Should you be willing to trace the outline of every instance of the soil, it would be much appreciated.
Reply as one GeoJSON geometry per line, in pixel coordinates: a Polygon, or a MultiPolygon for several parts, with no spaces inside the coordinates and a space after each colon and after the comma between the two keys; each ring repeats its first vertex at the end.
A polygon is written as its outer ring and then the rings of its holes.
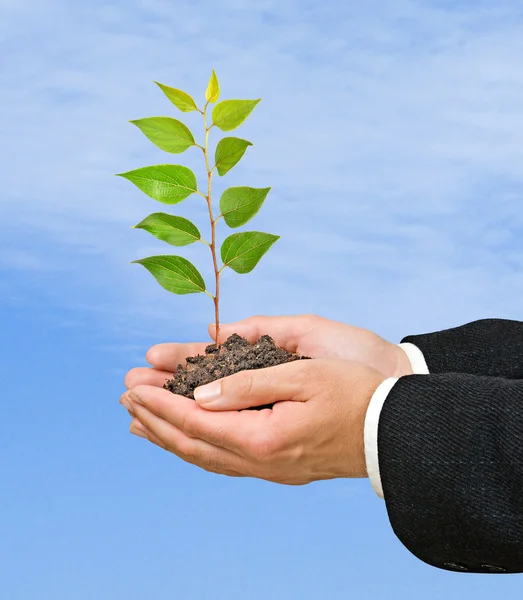
{"type": "MultiPolygon", "coordinates": [[[[177,370],[173,375],[173,379],[167,381],[163,387],[173,393],[194,399],[193,390],[197,387],[244,370],[260,369],[299,360],[310,359],[311,357],[301,356],[279,347],[270,336],[265,335],[253,344],[236,334],[232,334],[218,349],[215,344],[208,345],[205,350],[205,354],[186,358],[187,366],[178,365],[177,370]]],[[[271,408],[274,404],[268,404],[253,409],[271,408]]]]}

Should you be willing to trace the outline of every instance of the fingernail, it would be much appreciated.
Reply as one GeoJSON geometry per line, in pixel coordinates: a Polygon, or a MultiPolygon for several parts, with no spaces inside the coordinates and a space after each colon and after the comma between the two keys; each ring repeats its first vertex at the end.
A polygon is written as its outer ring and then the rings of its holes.
{"type": "Polygon", "coordinates": [[[120,399],[120,404],[131,413],[134,414],[132,405],[126,397],[124,393],[120,399]]]}
{"type": "Polygon", "coordinates": [[[147,439],[147,437],[144,431],[140,429],[135,426],[131,426],[130,431],[132,434],[138,437],[140,437],[144,439],[147,439]]]}
{"type": "Polygon", "coordinates": [[[199,387],[194,390],[194,395],[195,399],[200,405],[209,403],[214,401],[220,397],[221,391],[221,384],[218,380],[209,384],[199,387]]]}
{"type": "Polygon", "coordinates": [[[128,392],[128,395],[131,400],[131,401],[135,402],[139,404],[143,404],[143,402],[141,398],[134,392],[130,392],[132,391],[128,392]]]}

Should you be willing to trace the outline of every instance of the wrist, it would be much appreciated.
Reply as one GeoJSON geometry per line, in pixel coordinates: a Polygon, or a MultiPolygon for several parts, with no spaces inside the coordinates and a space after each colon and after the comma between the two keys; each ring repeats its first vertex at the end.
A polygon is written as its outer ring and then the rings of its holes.
{"type": "Polygon", "coordinates": [[[390,376],[391,377],[399,378],[407,375],[411,375],[414,373],[411,362],[405,350],[398,345],[392,344],[394,346],[395,366],[393,372],[390,376]]]}
{"type": "Polygon", "coordinates": [[[361,411],[357,429],[358,435],[358,439],[361,440],[357,454],[357,465],[353,466],[353,472],[352,477],[356,477],[365,478],[369,477],[367,466],[365,436],[365,425],[370,404],[376,392],[383,382],[390,378],[373,369],[369,373],[362,386],[360,393],[360,405],[361,411]]]}

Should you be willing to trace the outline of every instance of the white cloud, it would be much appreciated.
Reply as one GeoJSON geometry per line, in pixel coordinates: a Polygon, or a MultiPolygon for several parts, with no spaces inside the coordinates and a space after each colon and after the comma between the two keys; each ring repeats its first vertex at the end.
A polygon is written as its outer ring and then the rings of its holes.
{"type": "MultiPolygon", "coordinates": [[[[195,95],[204,91],[211,68],[216,68],[225,97],[264,97],[263,102],[238,133],[255,143],[244,160],[220,185],[272,185],[274,189],[251,227],[281,234],[282,238],[250,276],[226,275],[222,307],[226,320],[254,313],[315,312],[369,326],[391,337],[418,330],[454,325],[481,316],[520,316],[522,261],[521,257],[523,133],[523,74],[518,61],[523,52],[523,22],[516,2],[478,3],[474,6],[435,2],[356,3],[291,0],[286,2],[229,0],[219,3],[148,0],[86,6],[56,1],[2,5],[9,26],[4,44],[11,60],[1,77],[0,109],[6,118],[0,132],[4,141],[2,212],[11,229],[1,253],[13,268],[24,257],[35,256],[57,267],[70,269],[75,290],[60,294],[63,302],[75,303],[75,292],[110,314],[112,326],[128,327],[131,321],[161,330],[168,318],[181,325],[206,323],[212,315],[208,298],[172,297],[129,260],[165,248],[127,227],[159,207],[112,173],[159,162],[181,162],[201,172],[201,160],[196,151],[170,158],[152,146],[126,120],[145,116],[174,113],[152,79],[184,88],[195,95]]],[[[205,214],[196,197],[188,199],[175,212],[204,224],[205,214]]],[[[206,261],[199,249],[186,248],[183,255],[206,261]]],[[[193,114],[181,116],[194,129],[198,121],[193,114]]]]}

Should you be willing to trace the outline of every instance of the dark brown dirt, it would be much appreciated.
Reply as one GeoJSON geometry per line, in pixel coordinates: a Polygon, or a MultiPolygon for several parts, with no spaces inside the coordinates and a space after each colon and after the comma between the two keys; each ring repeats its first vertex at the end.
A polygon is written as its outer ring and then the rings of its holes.
{"type": "MultiPolygon", "coordinates": [[[[310,357],[300,356],[278,347],[270,336],[265,335],[253,344],[236,334],[232,334],[217,350],[215,344],[208,345],[205,350],[205,354],[187,358],[187,367],[178,364],[177,370],[173,375],[173,379],[167,381],[163,387],[173,393],[194,399],[193,390],[197,387],[244,370],[260,369],[298,360],[310,359],[310,357]]],[[[273,404],[254,408],[271,408],[273,404]]]]}

